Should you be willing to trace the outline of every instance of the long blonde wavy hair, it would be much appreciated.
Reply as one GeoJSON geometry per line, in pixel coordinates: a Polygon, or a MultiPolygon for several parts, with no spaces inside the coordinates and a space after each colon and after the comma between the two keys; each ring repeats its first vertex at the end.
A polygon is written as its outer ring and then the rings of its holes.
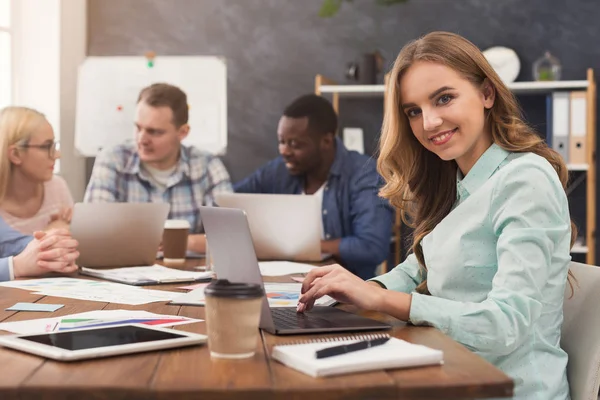
{"type": "MultiPolygon", "coordinates": [[[[456,34],[445,32],[432,32],[406,45],[400,52],[389,75],[386,91],[385,111],[378,162],[378,170],[386,182],[379,194],[388,200],[400,212],[403,222],[414,228],[412,250],[418,260],[422,273],[427,271],[421,244],[422,239],[436,227],[450,212],[457,198],[456,177],[458,167],[454,160],[444,161],[421,145],[412,132],[409,122],[401,107],[400,82],[407,69],[416,62],[421,61],[437,63],[451,68],[479,89],[487,78],[495,90],[495,100],[491,109],[485,111],[485,124],[491,132],[493,142],[509,152],[531,152],[547,159],[556,171],[562,185],[566,189],[568,178],[568,170],[561,156],[550,148],[531,127],[524,122],[518,102],[476,46],[466,39],[456,34]]],[[[417,292],[429,294],[425,278],[417,288],[417,292]]],[[[574,242],[577,231],[572,222],[571,246],[574,242]]],[[[573,276],[569,273],[569,283],[573,276]]]]}
{"type": "Polygon", "coordinates": [[[8,157],[8,153],[10,145],[25,144],[30,140],[32,135],[43,123],[47,121],[45,116],[41,113],[31,108],[11,106],[0,110],[0,203],[5,198],[11,174],[12,164],[8,157]]]}

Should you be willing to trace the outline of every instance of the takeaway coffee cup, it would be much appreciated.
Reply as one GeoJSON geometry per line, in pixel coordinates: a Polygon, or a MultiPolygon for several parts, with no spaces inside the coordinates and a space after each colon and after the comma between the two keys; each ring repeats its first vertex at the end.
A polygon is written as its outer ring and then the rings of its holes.
{"type": "Polygon", "coordinates": [[[163,246],[164,264],[168,266],[184,266],[187,247],[187,240],[190,228],[190,223],[186,220],[167,220],[164,226],[162,246],[163,246]]]}
{"type": "Polygon", "coordinates": [[[216,358],[239,359],[251,357],[255,354],[259,333],[259,322],[264,292],[261,286],[257,284],[233,283],[226,280],[215,280],[205,288],[205,313],[208,337],[208,343],[211,356],[216,358]]]}

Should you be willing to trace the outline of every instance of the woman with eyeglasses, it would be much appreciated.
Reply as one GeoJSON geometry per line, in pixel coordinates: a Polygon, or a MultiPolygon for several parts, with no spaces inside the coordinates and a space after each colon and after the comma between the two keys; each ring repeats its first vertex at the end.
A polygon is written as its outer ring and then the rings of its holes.
{"type": "Polygon", "coordinates": [[[55,161],[60,158],[60,153],[53,129],[43,114],[35,110],[24,107],[6,107],[0,111],[0,149],[2,156],[0,160],[0,216],[13,228],[27,235],[51,228],[68,228],[72,214],[73,199],[64,179],[54,174],[55,161]]]}

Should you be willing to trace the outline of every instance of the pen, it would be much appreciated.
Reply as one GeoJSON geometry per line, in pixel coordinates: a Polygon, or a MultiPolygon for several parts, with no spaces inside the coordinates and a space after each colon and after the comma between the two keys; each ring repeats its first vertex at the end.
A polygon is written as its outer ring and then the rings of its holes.
{"type": "Polygon", "coordinates": [[[342,345],[331,347],[316,351],[315,355],[317,359],[329,357],[366,349],[380,345],[386,343],[389,339],[389,337],[371,340],[367,340],[347,345],[342,345]]]}

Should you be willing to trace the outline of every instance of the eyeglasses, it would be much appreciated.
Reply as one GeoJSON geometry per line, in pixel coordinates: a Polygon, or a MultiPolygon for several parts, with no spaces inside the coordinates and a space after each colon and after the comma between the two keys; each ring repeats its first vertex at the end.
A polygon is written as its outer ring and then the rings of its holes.
{"type": "Polygon", "coordinates": [[[54,142],[43,144],[38,145],[28,144],[22,144],[18,147],[27,148],[36,148],[44,150],[46,150],[50,158],[54,158],[56,154],[57,151],[60,151],[60,145],[59,141],[54,141],[54,142]]]}

